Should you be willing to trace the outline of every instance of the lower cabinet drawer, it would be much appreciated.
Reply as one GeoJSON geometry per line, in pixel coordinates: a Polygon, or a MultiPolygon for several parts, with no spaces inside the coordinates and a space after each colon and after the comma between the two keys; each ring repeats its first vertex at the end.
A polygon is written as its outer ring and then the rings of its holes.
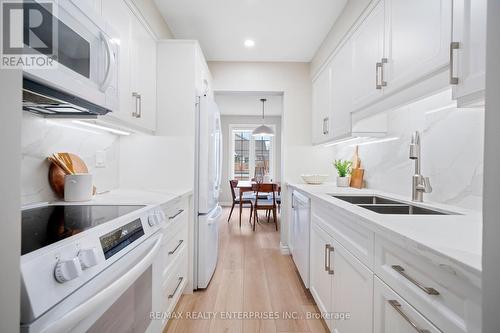
{"type": "Polygon", "coordinates": [[[377,277],[374,277],[374,333],[440,333],[442,332],[415,309],[404,300],[393,290],[377,277]]]}
{"type": "Polygon", "coordinates": [[[183,214],[184,212],[185,216],[187,216],[189,205],[188,200],[185,198],[178,198],[161,206],[161,207],[164,212],[166,216],[167,223],[165,224],[169,225],[178,220],[179,216],[183,214]]]}
{"type": "Polygon", "coordinates": [[[425,249],[407,248],[402,244],[398,244],[381,236],[376,235],[375,244],[375,271],[376,275],[434,324],[444,332],[469,333],[481,332],[481,290],[478,286],[480,280],[471,272],[461,270],[453,263],[434,257],[430,254],[425,255],[419,254],[425,249]]]}
{"type": "Polygon", "coordinates": [[[182,293],[187,282],[188,267],[187,264],[188,259],[187,254],[187,248],[185,247],[180,251],[179,255],[173,263],[168,269],[168,273],[162,284],[162,311],[167,312],[171,312],[174,308],[182,293]]]}
{"type": "Polygon", "coordinates": [[[185,248],[187,248],[188,234],[187,227],[183,227],[170,237],[168,241],[164,243],[161,250],[163,253],[163,275],[164,277],[168,275],[170,270],[170,265],[183,253],[185,248]]]}

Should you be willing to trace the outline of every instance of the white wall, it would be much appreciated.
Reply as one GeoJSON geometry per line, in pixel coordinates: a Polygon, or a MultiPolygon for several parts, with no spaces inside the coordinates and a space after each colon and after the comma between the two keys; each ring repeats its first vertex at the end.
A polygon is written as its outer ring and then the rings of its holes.
{"type": "Polygon", "coordinates": [[[75,124],[70,120],[51,120],[39,117],[19,110],[22,115],[22,134],[20,134],[22,145],[21,190],[21,200],[23,205],[41,202],[53,201],[58,199],[50,187],[48,180],[49,164],[46,157],[56,152],[67,152],[75,154],[83,159],[94,178],[94,183],[98,192],[119,188],[119,137],[104,131],[84,128],[75,124]],[[106,158],[106,166],[102,168],[95,168],[96,151],[104,151],[106,158]]]}
{"type": "Polygon", "coordinates": [[[19,262],[21,245],[20,216],[20,194],[21,142],[21,72],[16,70],[0,70],[0,112],[1,116],[0,127],[0,150],[2,165],[0,169],[0,210],[1,214],[0,253],[1,280],[0,287],[0,332],[18,332],[20,319],[20,277],[19,262]]]}
{"type": "MultiPolygon", "coordinates": [[[[476,109],[470,108],[458,109],[451,98],[451,91],[448,90],[388,112],[388,131],[387,138],[398,138],[393,141],[359,146],[359,151],[365,173],[366,187],[411,197],[411,178],[414,173],[414,162],[408,158],[411,134],[416,130],[420,131],[422,136],[422,174],[430,178],[433,192],[425,195],[425,200],[438,202],[481,211],[482,203],[484,112],[482,108],[476,109]]],[[[335,146],[332,158],[351,159],[355,142],[335,146]]]]}
{"type": "MultiPolygon", "coordinates": [[[[262,118],[258,116],[235,116],[223,115],[221,119],[223,135],[223,141],[224,153],[222,175],[222,190],[220,196],[220,202],[224,204],[232,203],[232,198],[229,184],[229,180],[232,179],[231,172],[231,164],[233,160],[231,137],[231,125],[243,125],[247,124],[256,125],[261,125],[262,118]]],[[[274,180],[279,182],[281,179],[281,116],[266,116],[266,125],[275,125],[274,148],[273,154],[274,158],[274,180]]],[[[225,104],[217,99],[218,106],[222,108],[225,104]]]]}
{"type": "MultiPolygon", "coordinates": [[[[283,182],[297,182],[301,181],[300,175],[306,173],[333,173],[331,162],[331,150],[320,147],[311,147],[311,92],[310,69],[308,63],[226,62],[209,62],[209,67],[213,77],[214,91],[260,91],[283,92],[282,146],[283,182]]],[[[282,217],[281,234],[281,241],[283,245],[287,245],[288,233],[287,219],[286,214],[282,217]]],[[[282,215],[286,213],[286,209],[282,209],[282,215]]]]}
{"type": "Polygon", "coordinates": [[[500,243],[498,239],[500,232],[499,214],[498,210],[500,198],[500,152],[499,148],[500,136],[500,64],[498,60],[500,56],[500,11],[500,2],[496,0],[488,0],[487,57],[486,84],[485,147],[485,168],[483,226],[483,314],[483,333],[495,333],[500,332],[500,318],[499,314],[500,304],[500,267],[499,263],[500,253],[500,243]]]}
{"type": "Polygon", "coordinates": [[[265,107],[265,116],[281,116],[283,105],[282,100],[283,96],[278,94],[274,95],[258,94],[250,93],[244,94],[240,93],[222,94],[217,94],[216,92],[215,99],[219,108],[221,115],[238,115],[249,116],[249,115],[262,117],[262,105],[261,98],[266,98],[265,107]]]}
{"type": "Polygon", "coordinates": [[[120,166],[120,186],[124,188],[145,189],[184,189],[193,188],[194,164],[192,162],[194,158],[194,141],[189,137],[175,137],[140,135],[136,135],[128,137],[121,137],[120,166]]]}
{"type": "Polygon", "coordinates": [[[349,0],[335,23],[314,56],[311,62],[311,73],[313,74],[317,72],[349,30],[354,24],[358,18],[373,0],[349,0]]]}

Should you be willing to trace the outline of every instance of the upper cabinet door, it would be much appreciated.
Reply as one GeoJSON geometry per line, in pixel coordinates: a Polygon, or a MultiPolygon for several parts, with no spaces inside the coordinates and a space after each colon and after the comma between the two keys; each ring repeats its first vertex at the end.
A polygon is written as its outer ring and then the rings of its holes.
{"type": "Polygon", "coordinates": [[[313,143],[319,143],[323,142],[329,138],[331,130],[330,128],[331,120],[331,68],[329,63],[319,74],[312,84],[312,122],[313,120],[312,129],[313,143]]]}
{"type": "Polygon", "coordinates": [[[381,61],[384,56],[384,9],[385,1],[381,0],[361,24],[353,34],[351,39],[352,53],[352,101],[354,110],[358,109],[366,105],[370,102],[380,97],[382,93],[382,82],[380,76],[381,72],[377,65],[381,61]]]}
{"type": "Polygon", "coordinates": [[[331,127],[331,137],[336,138],[344,136],[351,132],[351,121],[352,99],[352,94],[353,88],[351,84],[352,70],[352,49],[349,40],[339,51],[332,60],[331,71],[331,127]]]}
{"type": "Polygon", "coordinates": [[[385,92],[400,90],[429,75],[440,70],[446,70],[449,63],[449,46],[451,31],[451,24],[452,0],[385,0],[386,23],[385,56],[387,63],[383,65],[383,73],[387,78],[387,85],[385,92]]]}
{"type": "Polygon", "coordinates": [[[156,130],[156,59],[157,55],[156,48],[156,41],[138,18],[136,18],[132,21],[131,40],[132,51],[131,54],[131,64],[132,68],[131,77],[132,97],[136,99],[137,107],[136,115],[137,121],[137,126],[150,130],[156,130]]]}
{"type": "Polygon", "coordinates": [[[454,85],[453,90],[453,98],[458,99],[459,106],[470,103],[479,98],[483,104],[483,100],[485,84],[486,38],[486,18],[487,0],[453,0],[453,34],[452,38],[453,46],[451,57],[453,66],[450,78],[450,83],[454,85]]]}

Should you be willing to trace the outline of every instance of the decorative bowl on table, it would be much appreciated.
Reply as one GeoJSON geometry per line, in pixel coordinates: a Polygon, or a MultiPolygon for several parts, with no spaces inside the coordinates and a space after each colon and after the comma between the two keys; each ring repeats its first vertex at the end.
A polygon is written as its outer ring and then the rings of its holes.
{"type": "Polygon", "coordinates": [[[309,174],[311,175],[301,175],[302,179],[308,184],[311,184],[318,185],[323,183],[328,179],[329,175],[313,174],[309,174]]]}

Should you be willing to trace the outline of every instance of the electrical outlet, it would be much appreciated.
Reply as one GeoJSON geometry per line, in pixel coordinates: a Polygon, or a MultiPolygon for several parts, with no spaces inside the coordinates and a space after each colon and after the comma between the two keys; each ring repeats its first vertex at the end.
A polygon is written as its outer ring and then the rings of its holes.
{"type": "Polygon", "coordinates": [[[105,168],[106,166],[106,153],[103,149],[102,151],[98,151],[96,152],[95,167],[98,168],[105,168]]]}

